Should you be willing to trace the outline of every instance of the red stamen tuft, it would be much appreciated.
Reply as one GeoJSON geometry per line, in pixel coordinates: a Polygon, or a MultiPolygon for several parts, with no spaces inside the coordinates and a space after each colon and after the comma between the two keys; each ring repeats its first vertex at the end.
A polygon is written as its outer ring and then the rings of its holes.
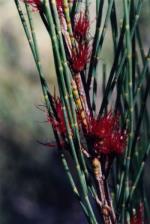
{"type": "Polygon", "coordinates": [[[81,12],[79,18],[75,20],[74,31],[73,29],[75,39],[79,42],[83,41],[84,39],[85,41],[89,30],[89,21],[86,16],[86,15],[81,12]]]}
{"type": "Polygon", "coordinates": [[[56,0],[56,3],[58,11],[58,13],[60,9],[61,11],[63,6],[63,1],[61,0],[56,0]]]}
{"type": "Polygon", "coordinates": [[[79,73],[84,70],[85,67],[88,62],[88,61],[90,57],[90,53],[91,55],[89,44],[85,43],[84,44],[80,44],[78,45],[78,49],[73,51],[71,59],[71,66],[72,70],[76,73],[79,73]]]}
{"type": "Polygon", "coordinates": [[[56,111],[57,115],[56,115],[57,117],[52,116],[48,117],[48,122],[52,124],[53,128],[59,132],[59,133],[64,134],[66,133],[66,129],[64,117],[62,106],[60,99],[61,98],[54,98],[56,97],[53,98],[54,102],[56,111]]]}
{"type": "Polygon", "coordinates": [[[137,211],[137,213],[133,214],[130,221],[130,224],[144,224],[143,219],[144,221],[144,208],[143,203],[140,203],[140,205],[137,211]]]}
{"type": "Polygon", "coordinates": [[[108,113],[108,114],[97,120],[93,118],[90,118],[90,122],[89,131],[87,132],[87,136],[91,139],[91,143],[96,153],[100,153],[107,154],[109,153],[122,154],[124,150],[125,149],[127,136],[126,133],[121,130],[119,126],[119,117],[118,115],[114,115],[113,117],[112,113],[108,113]]]}

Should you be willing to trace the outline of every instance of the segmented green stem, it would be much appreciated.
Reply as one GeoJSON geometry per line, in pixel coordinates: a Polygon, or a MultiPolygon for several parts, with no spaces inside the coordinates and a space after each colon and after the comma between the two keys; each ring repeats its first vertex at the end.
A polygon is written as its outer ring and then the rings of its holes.
{"type": "MultiPolygon", "coordinates": [[[[98,60],[100,57],[101,50],[103,45],[103,43],[106,33],[108,25],[108,24],[110,17],[113,4],[114,0],[110,0],[107,11],[104,23],[100,37],[99,35],[99,31],[100,30],[96,31],[96,35],[98,35],[94,38],[96,39],[97,38],[96,42],[96,46],[92,53],[91,62],[89,69],[87,84],[87,85],[89,89],[91,84],[92,78],[92,76],[94,67],[96,68],[98,60]],[[95,53],[94,51],[95,49],[95,53]]],[[[100,24],[97,25],[100,25],[101,23],[101,18],[100,20],[100,24]]]]}

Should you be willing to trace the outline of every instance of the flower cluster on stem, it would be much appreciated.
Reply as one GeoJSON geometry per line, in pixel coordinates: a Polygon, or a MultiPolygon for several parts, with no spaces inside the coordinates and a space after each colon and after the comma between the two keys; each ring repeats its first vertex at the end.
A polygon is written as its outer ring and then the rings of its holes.
{"type": "Polygon", "coordinates": [[[91,116],[89,119],[89,127],[86,134],[96,154],[106,154],[115,153],[113,154],[119,155],[123,153],[126,146],[127,135],[126,130],[121,130],[119,122],[119,115],[113,115],[112,112],[110,112],[98,119],[96,119],[91,116]]]}

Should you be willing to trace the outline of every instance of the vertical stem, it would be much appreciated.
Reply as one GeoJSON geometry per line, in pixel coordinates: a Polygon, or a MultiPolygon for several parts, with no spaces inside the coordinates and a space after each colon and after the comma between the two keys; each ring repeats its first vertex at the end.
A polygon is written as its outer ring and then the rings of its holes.
{"type": "Polygon", "coordinates": [[[129,113],[129,119],[128,126],[129,132],[128,145],[125,171],[125,190],[123,193],[123,200],[122,217],[122,223],[125,223],[126,214],[125,210],[125,206],[124,206],[126,198],[128,197],[129,193],[129,170],[131,158],[131,154],[133,135],[133,123],[134,119],[133,114],[134,111],[133,106],[133,91],[132,72],[132,43],[130,29],[129,8],[128,1],[126,0],[123,1],[124,5],[124,9],[126,25],[126,34],[125,32],[126,38],[127,55],[127,59],[128,65],[127,63],[128,69],[127,77],[128,87],[128,101],[129,109],[128,107],[129,113]]]}

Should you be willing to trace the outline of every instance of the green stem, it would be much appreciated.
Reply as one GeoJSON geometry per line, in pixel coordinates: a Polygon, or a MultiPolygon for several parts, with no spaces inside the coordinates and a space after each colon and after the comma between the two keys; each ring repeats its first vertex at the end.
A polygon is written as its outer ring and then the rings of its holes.
{"type": "Polygon", "coordinates": [[[150,142],[148,145],[145,153],[141,163],[140,168],[137,173],[137,175],[133,184],[131,188],[130,193],[126,201],[126,207],[128,204],[129,206],[132,200],[133,196],[133,194],[134,194],[139,181],[143,172],[144,166],[145,166],[145,162],[148,156],[149,156],[150,150],[150,142]]]}
{"type": "MultiPolygon", "coordinates": [[[[94,52],[92,52],[90,68],[89,69],[87,84],[87,85],[89,89],[91,84],[93,72],[94,66],[96,70],[96,67],[99,60],[101,51],[103,44],[104,39],[106,34],[107,29],[109,20],[110,18],[112,8],[114,0],[110,0],[107,11],[104,23],[100,37],[99,35],[99,29],[96,33],[97,36],[96,37],[95,35],[96,46],[94,50],[96,51],[94,52]],[[97,40],[96,38],[97,37],[97,40]]],[[[101,24],[101,20],[100,19],[100,24],[97,25],[100,25],[101,24]]]]}
{"type": "MultiPolygon", "coordinates": [[[[104,97],[103,98],[99,113],[99,117],[101,116],[105,107],[106,106],[109,94],[112,92],[114,87],[117,82],[118,78],[121,74],[124,65],[126,60],[127,54],[128,53],[126,47],[125,49],[122,56],[121,60],[119,60],[121,51],[123,48],[123,44],[125,28],[125,19],[123,23],[122,29],[119,40],[113,65],[111,69],[109,77],[106,88],[104,97]]],[[[143,0],[138,0],[137,6],[135,11],[135,15],[134,22],[133,26],[131,30],[131,38],[133,38],[134,33],[136,29],[136,28],[139,18],[140,13],[142,8],[143,0]]]]}

